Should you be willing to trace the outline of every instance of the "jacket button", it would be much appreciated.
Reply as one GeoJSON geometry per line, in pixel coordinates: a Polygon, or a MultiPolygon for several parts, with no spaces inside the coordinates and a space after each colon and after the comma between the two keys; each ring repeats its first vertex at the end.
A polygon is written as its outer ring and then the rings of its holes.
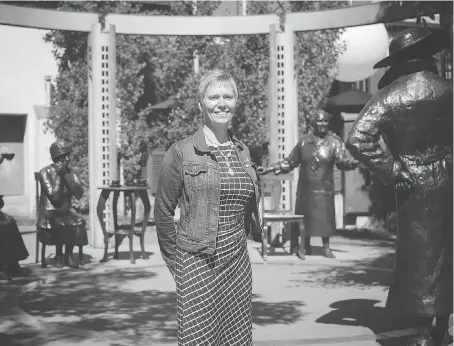
{"type": "Polygon", "coordinates": [[[247,164],[244,166],[247,168],[250,166],[247,164]]]}

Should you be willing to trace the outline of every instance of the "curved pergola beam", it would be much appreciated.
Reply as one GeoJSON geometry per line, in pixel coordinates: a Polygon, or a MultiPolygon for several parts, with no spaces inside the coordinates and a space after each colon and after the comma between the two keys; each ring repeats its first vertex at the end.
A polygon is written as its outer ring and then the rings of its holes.
{"type": "Polygon", "coordinates": [[[216,16],[155,16],[110,14],[106,16],[106,25],[114,25],[118,34],[160,35],[209,36],[236,35],[265,34],[269,34],[270,26],[274,24],[279,27],[279,17],[276,15],[234,16],[226,16],[222,17],[216,16]]]}
{"type": "MultiPolygon", "coordinates": [[[[257,34],[268,34],[272,24],[279,26],[279,17],[275,15],[237,16],[222,17],[204,16],[155,16],[109,14],[105,16],[106,26],[115,25],[117,34],[167,35],[204,36],[238,35],[257,34]]],[[[10,5],[0,4],[0,24],[14,26],[53,30],[75,31],[82,32],[90,32],[93,25],[99,22],[99,14],[40,9],[10,5]]]]}
{"type": "MultiPolygon", "coordinates": [[[[117,34],[169,35],[206,36],[261,34],[269,33],[270,25],[275,24],[279,28],[279,19],[277,15],[242,16],[215,17],[211,16],[156,16],[108,14],[106,18],[106,25],[115,24],[117,34]]],[[[417,8],[406,6],[400,7],[384,2],[359,6],[354,6],[341,9],[308,12],[290,13],[286,15],[286,24],[295,31],[307,31],[338,28],[364,25],[402,20],[420,15],[417,8]]],[[[98,23],[99,19],[98,14],[50,10],[0,4],[0,24],[6,25],[55,30],[90,32],[93,24],[98,23]]]]}
{"type": "Polygon", "coordinates": [[[291,13],[286,14],[286,25],[288,25],[295,31],[308,31],[328,29],[333,29],[366,25],[405,20],[403,19],[413,18],[426,13],[421,13],[419,8],[406,5],[398,6],[398,2],[391,3],[387,2],[382,2],[365,5],[355,6],[337,9],[318,11],[291,13]]]}
{"type": "Polygon", "coordinates": [[[61,30],[81,32],[89,32],[94,24],[98,23],[99,18],[98,14],[92,13],[87,13],[51,10],[0,4],[0,24],[14,26],[52,30],[61,30]]]}

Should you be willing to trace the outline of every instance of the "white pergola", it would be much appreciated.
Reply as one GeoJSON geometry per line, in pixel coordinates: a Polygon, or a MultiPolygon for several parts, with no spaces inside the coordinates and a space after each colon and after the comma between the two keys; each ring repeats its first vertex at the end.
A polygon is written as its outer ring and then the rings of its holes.
{"type": "MultiPolygon", "coordinates": [[[[385,3],[374,3],[369,5],[348,7],[343,9],[286,14],[284,32],[279,31],[279,17],[274,15],[217,17],[211,16],[155,16],[106,14],[104,26],[99,23],[99,15],[92,13],[80,13],[40,9],[0,4],[0,25],[7,25],[41,29],[85,32],[89,33],[88,42],[89,79],[89,135],[90,223],[91,235],[90,244],[95,247],[103,247],[104,241],[102,230],[96,215],[96,208],[100,191],[98,187],[108,184],[109,180],[115,179],[117,171],[116,128],[116,34],[137,35],[161,35],[210,36],[268,34],[270,42],[270,77],[269,90],[270,148],[271,160],[276,160],[288,155],[298,139],[298,110],[294,50],[295,32],[349,27],[401,20],[419,15],[419,13],[401,12],[387,13],[385,3]]],[[[109,205],[105,213],[106,229],[113,228],[109,205]]],[[[283,196],[290,191],[283,186],[283,196]]]]}

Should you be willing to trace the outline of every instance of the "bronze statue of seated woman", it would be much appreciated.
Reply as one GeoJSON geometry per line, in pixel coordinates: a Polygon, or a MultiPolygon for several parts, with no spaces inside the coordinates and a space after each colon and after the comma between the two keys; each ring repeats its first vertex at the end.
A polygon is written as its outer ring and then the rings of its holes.
{"type": "MultiPolygon", "coordinates": [[[[29,254],[26,248],[14,218],[0,210],[0,269],[8,279],[20,275],[20,269],[19,261],[28,258],[29,254]]],[[[3,196],[0,196],[0,209],[4,207],[3,196]]]]}
{"type": "MultiPolygon", "coordinates": [[[[85,219],[73,209],[71,200],[73,196],[80,199],[83,193],[83,185],[78,175],[69,166],[69,158],[70,150],[63,142],[59,141],[52,144],[50,148],[50,152],[53,163],[43,168],[39,173],[39,179],[41,187],[41,192],[39,204],[39,215],[38,219],[39,239],[43,245],[56,245],[56,266],[61,268],[66,265],[72,268],[77,268],[78,264],[73,260],[72,254],[74,246],[79,246],[79,264],[82,259],[82,246],[87,245],[88,241],[85,219]],[[63,256],[62,246],[65,245],[65,255],[63,256]]],[[[42,267],[46,266],[45,259],[42,257],[42,267]]]]}

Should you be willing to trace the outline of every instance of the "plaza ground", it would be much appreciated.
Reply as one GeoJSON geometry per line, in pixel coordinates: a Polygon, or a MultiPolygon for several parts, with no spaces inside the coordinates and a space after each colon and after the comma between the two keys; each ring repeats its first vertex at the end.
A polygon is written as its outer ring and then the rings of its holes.
{"type": "MultiPolygon", "coordinates": [[[[52,266],[53,248],[49,247],[50,266],[44,270],[34,263],[35,234],[23,236],[31,256],[22,265],[27,276],[10,282],[0,280],[0,346],[30,345],[39,346],[76,345],[80,346],[153,345],[176,345],[176,303],[175,284],[160,255],[154,227],[149,226],[146,235],[146,250],[150,257],[147,261],[139,258],[139,251],[135,253],[137,260],[135,265],[130,263],[127,241],[120,248],[120,259],[99,264],[103,250],[85,247],[86,264],[78,270],[58,269],[52,266]]],[[[342,231],[331,240],[336,260],[322,257],[321,239],[312,240],[315,254],[302,261],[281,249],[271,253],[266,264],[261,257],[258,244],[248,243],[253,272],[253,291],[252,314],[254,346],[310,345],[395,346],[404,345],[415,329],[415,321],[390,315],[384,306],[392,273],[394,254],[394,239],[390,235],[355,231],[342,231]]],[[[23,223],[20,229],[34,228],[32,224],[23,223]]],[[[139,249],[138,239],[135,239],[135,250],[139,249]]],[[[110,249],[110,258],[114,249],[110,249]]]]}

